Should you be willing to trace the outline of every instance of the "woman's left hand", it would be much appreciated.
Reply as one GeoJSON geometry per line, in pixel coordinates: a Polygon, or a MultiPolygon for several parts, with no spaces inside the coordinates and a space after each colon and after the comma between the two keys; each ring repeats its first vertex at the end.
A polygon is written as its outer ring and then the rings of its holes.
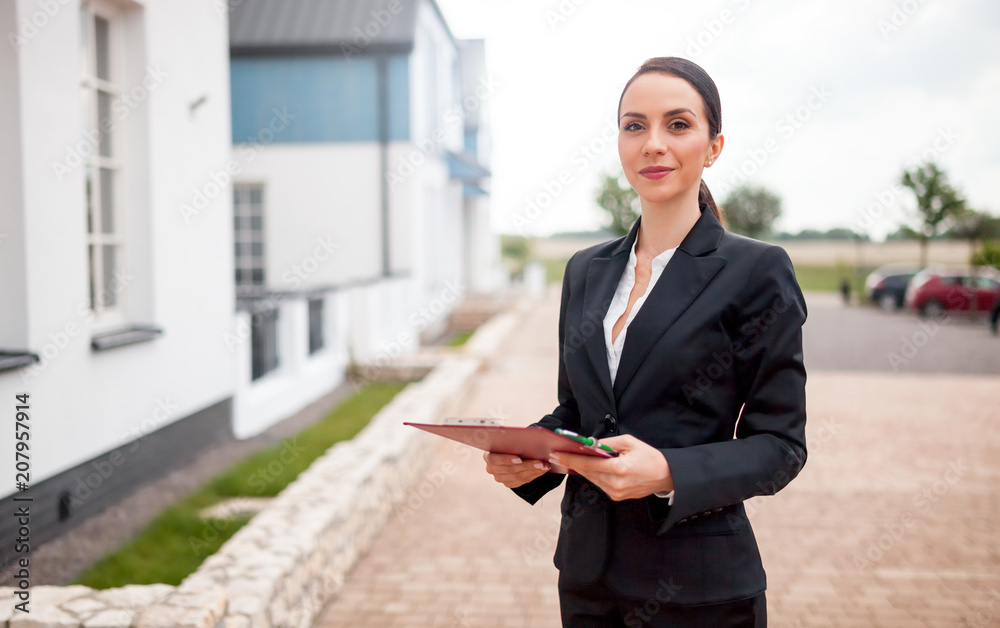
{"type": "Polygon", "coordinates": [[[553,453],[549,459],[550,463],[567,467],[572,469],[592,482],[607,494],[612,500],[619,501],[644,497],[656,492],[667,492],[674,489],[673,479],[665,456],[658,450],[631,435],[624,435],[600,439],[601,443],[610,446],[620,453],[617,457],[607,458],[561,452],[553,453]]]}

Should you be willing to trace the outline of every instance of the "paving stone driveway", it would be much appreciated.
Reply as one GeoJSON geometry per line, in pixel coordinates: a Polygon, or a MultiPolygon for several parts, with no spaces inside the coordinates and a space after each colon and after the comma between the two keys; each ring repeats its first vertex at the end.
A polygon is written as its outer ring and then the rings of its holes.
{"type": "MultiPolygon", "coordinates": [[[[1000,377],[995,375],[811,370],[806,353],[809,459],[801,475],[780,494],[747,502],[768,575],[768,612],[771,626],[842,626],[911,627],[1000,626],[1000,377]]],[[[551,562],[558,525],[559,489],[532,508],[486,476],[479,452],[443,441],[436,457],[410,494],[406,505],[383,530],[376,547],[356,565],[341,595],[324,609],[318,627],[559,626],[556,574],[551,562]]],[[[551,287],[547,298],[526,308],[521,322],[467,395],[460,416],[504,416],[509,424],[529,424],[555,405],[557,290],[551,287]]],[[[833,298],[810,299],[810,312],[841,307],[833,298]]],[[[831,331],[811,325],[806,334],[826,334],[831,331]]]]}

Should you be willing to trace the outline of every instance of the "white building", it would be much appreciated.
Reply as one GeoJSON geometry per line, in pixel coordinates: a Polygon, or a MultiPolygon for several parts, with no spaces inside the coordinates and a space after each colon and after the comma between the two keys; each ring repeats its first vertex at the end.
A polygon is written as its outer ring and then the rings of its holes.
{"type": "MultiPolygon", "coordinates": [[[[256,434],[342,383],[347,362],[392,356],[439,332],[450,310],[468,291],[490,291],[496,271],[496,240],[489,235],[484,180],[485,123],[461,108],[461,95],[476,91],[459,77],[483,71],[481,46],[466,61],[432,0],[406,1],[383,27],[366,2],[151,0],[10,0],[0,3],[0,33],[12,34],[0,50],[0,192],[0,394],[12,414],[18,394],[28,393],[30,480],[33,542],[43,542],[222,440],[256,434]],[[283,11],[337,10],[337,32],[380,28],[379,35],[346,50],[330,32],[335,26],[313,14],[303,41],[279,40],[254,14],[281,6],[283,11]],[[462,149],[470,135],[481,138],[472,155],[462,149]],[[235,38],[230,66],[230,16],[235,38]]],[[[12,471],[0,484],[2,506],[10,510],[18,491],[12,471]]],[[[0,466],[15,470],[14,440],[0,450],[0,466]]],[[[0,518],[0,535],[8,539],[16,518],[0,518]]]]}
{"type": "MultiPolygon", "coordinates": [[[[14,35],[0,49],[0,111],[7,122],[0,129],[0,234],[0,351],[0,396],[12,417],[15,395],[29,393],[31,532],[37,543],[114,501],[142,481],[160,475],[216,441],[230,437],[237,357],[222,340],[234,327],[231,196],[228,187],[215,185],[211,176],[231,159],[227,15],[203,0],[52,2],[17,0],[0,3],[0,32],[14,35]],[[206,198],[196,218],[187,221],[180,209],[199,193],[206,198]]],[[[14,473],[6,473],[0,489],[5,505],[16,490],[14,473]]],[[[13,440],[0,449],[0,466],[14,470],[13,440]]],[[[12,523],[0,519],[0,533],[6,539],[12,523]]]]}
{"type": "Polygon", "coordinates": [[[499,261],[497,237],[490,232],[483,156],[489,150],[484,111],[495,88],[486,75],[482,41],[456,42],[435,3],[429,1],[242,0],[232,6],[230,22],[234,150],[238,164],[235,179],[237,282],[242,304],[260,323],[255,343],[274,347],[257,355],[290,355],[290,360],[255,361],[253,380],[244,381],[237,402],[237,432],[256,433],[342,375],[346,361],[380,362],[417,347],[420,342],[440,334],[451,309],[466,293],[493,291],[499,261]],[[323,328],[335,330],[322,351],[306,355],[304,336],[323,328]],[[307,308],[314,322],[305,323],[307,308]]]}

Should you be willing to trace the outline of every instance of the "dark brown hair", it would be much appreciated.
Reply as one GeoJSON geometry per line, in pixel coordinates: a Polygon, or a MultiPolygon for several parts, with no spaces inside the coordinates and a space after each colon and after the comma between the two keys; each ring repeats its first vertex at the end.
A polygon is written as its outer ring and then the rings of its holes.
{"type": "MultiPolygon", "coordinates": [[[[709,139],[714,140],[721,131],[721,101],[717,87],[709,75],[698,65],[686,59],[678,57],[654,57],[646,60],[629,80],[623,88],[618,107],[619,119],[621,114],[621,104],[625,93],[634,80],[645,74],[654,72],[666,74],[685,80],[698,92],[702,99],[704,112],[709,126],[709,139]]],[[[721,223],[722,216],[706,184],[703,179],[700,184],[698,202],[707,204],[721,223]]]]}

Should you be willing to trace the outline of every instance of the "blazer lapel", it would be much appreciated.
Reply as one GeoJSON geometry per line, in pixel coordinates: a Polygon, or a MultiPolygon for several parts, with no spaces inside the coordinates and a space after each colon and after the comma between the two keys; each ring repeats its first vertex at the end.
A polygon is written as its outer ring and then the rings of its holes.
{"type": "MultiPolygon", "coordinates": [[[[618,398],[655,342],[691,304],[715,275],[726,263],[725,257],[705,255],[716,249],[724,230],[712,211],[703,205],[701,216],[684,239],[668,262],[652,290],[628,327],[613,389],[613,400],[618,398]]],[[[613,296],[621,270],[614,279],[609,299],[613,296]]],[[[605,370],[610,378],[605,355],[602,351],[605,370]]],[[[626,255],[621,265],[622,271],[628,259],[626,255]]]]}
{"type": "Polygon", "coordinates": [[[642,216],[633,223],[630,231],[612,252],[610,257],[595,257],[589,263],[586,278],[583,301],[583,315],[581,321],[581,328],[589,321],[595,330],[587,335],[584,329],[577,330],[585,336],[584,345],[600,382],[610,401],[614,400],[610,375],[607,359],[607,351],[603,324],[621,277],[627,265],[630,250],[636,238],[642,216]]]}

